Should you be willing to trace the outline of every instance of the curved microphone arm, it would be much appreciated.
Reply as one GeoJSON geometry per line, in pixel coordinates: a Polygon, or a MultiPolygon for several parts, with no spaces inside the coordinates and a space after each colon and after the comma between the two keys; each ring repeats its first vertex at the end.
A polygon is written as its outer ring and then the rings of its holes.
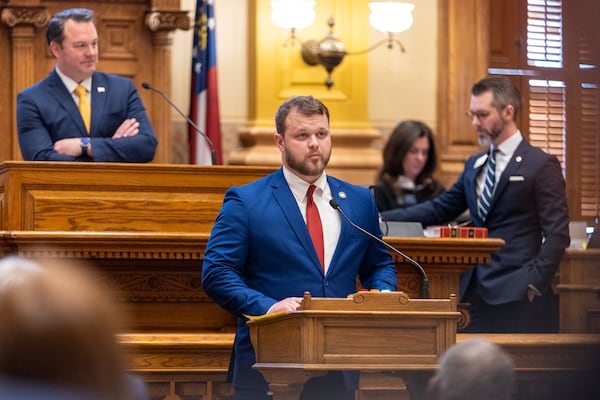
{"type": "Polygon", "coordinates": [[[161,91],[155,88],[148,83],[143,81],[142,86],[145,90],[150,90],[160,95],[166,102],[187,121],[187,123],[195,129],[207,143],[209,146],[211,154],[211,165],[216,165],[217,163],[216,151],[214,146],[212,142],[206,134],[187,116],[161,91]]]}
{"type": "Polygon", "coordinates": [[[382,244],[394,252],[402,257],[416,268],[420,274],[422,278],[422,283],[421,298],[429,298],[429,282],[426,271],[424,269],[419,263],[407,255],[381,239],[370,232],[351,221],[343,211],[335,199],[331,199],[329,203],[331,207],[337,210],[351,226],[360,231],[371,238],[382,244]]]}

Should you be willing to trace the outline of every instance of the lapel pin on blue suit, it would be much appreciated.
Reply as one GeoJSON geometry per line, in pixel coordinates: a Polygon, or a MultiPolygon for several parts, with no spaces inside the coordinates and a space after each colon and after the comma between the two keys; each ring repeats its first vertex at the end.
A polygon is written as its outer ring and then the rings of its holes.
{"type": "Polygon", "coordinates": [[[346,193],[342,191],[338,192],[338,194],[339,198],[344,199],[347,197],[346,193]]]}
{"type": "Polygon", "coordinates": [[[103,87],[97,87],[97,92],[99,93],[103,93],[105,92],[105,88],[103,87]]]}
{"type": "Polygon", "coordinates": [[[515,160],[517,163],[523,162],[521,161],[523,160],[522,156],[517,156],[515,160]]]}
{"type": "Polygon", "coordinates": [[[476,169],[477,169],[483,165],[487,160],[488,155],[487,153],[482,155],[475,161],[473,168],[476,169]]]}

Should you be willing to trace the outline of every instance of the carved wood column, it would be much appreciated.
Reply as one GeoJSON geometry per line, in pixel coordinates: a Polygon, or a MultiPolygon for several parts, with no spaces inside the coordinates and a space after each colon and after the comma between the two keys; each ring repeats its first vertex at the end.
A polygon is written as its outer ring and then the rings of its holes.
{"type": "Polygon", "coordinates": [[[438,138],[440,145],[440,158],[442,162],[443,180],[448,185],[452,184],[463,170],[464,162],[468,156],[480,150],[473,127],[465,115],[470,103],[470,91],[473,84],[487,75],[489,47],[489,0],[438,0],[439,12],[439,30],[438,47],[439,51],[438,74],[438,138]]]}
{"type": "MultiPolygon", "coordinates": [[[[171,93],[171,49],[172,41],[171,34],[175,29],[190,30],[190,20],[186,11],[179,11],[179,0],[175,8],[159,9],[152,7],[151,11],[147,13],[145,22],[147,27],[151,32],[152,56],[148,61],[152,63],[153,73],[153,80],[152,85],[170,97],[171,93]]],[[[148,106],[150,115],[154,117],[152,121],[159,142],[154,160],[155,163],[172,163],[173,148],[171,116],[172,110],[168,102],[158,96],[153,96],[148,106]]],[[[154,2],[165,6],[170,6],[164,2],[154,2]]]]}
{"type": "MultiPolygon", "coordinates": [[[[46,25],[50,17],[45,7],[35,6],[25,6],[7,7],[2,9],[1,18],[2,23],[8,27],[10,31],[11,52],[10,56],[12,71],[11,87],[9,97],[15,100],[18,92],[35,83],[34,68],[35,48],[34,50],[35,28],[40,28],[46,25]]],[[[1,155],[0,159],[22,160],[18,142],[16,119],[16,109],[12,109],[10,113],[10,131],[5,134],[9,141],[1,155]]]]}

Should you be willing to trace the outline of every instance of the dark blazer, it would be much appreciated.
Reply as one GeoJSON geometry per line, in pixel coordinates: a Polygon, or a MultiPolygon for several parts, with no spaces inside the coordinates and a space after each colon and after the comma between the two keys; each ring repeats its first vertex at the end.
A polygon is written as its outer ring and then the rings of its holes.
{"type": "Polygon", "coordinates": [[[429,178],[427,182],[418,190],[403,190],[403,196],[399,199],[393,188],[381,179],[371,188],[379,211],[385,211],[397,208],[406,207],[426,201],[434,198],[445,192],[445,187],[435,179],[429,178]],[[410,195],[415,203],[411,204],[402,203],[402,197],[406,198],[410,195]]]}
{"type": "Polygon", "coordinates": [[[53,144],[60,139],[88,136],[83,121],[76,104],[55,70],[48,77],[19,93],[17,97],[17,115],[18,137],[22,155],[25,160],[42,161],[86,161],[109,162],[148,162],[153,159],[157,144],[155,133],[140,97],[131,80],[119,76],[96,72],[92,76],[90,137],[94,158],[75,157],[56,153],[53,149],[53,144]],[[128,118],[136,118],[140,124],[139,133],[135,136],[116,139],[111,138],[122,122],[128,118]]]}
{"type": "MultiPolygon", "coordinates": [[[[570,244],[568,208],[565,193],[565,184],[560,164],[555,156],[547,154],[523,139],[499,179],[486,221],[482,222],[477,213],[476,179],[481,170],[486,165],[487,151],[468,158],[463,172],[457,181],[448,191],[437,198],[413,207],[383,212],[382,217],[387,220],[406,221],[419,221],[425,226],[452,220],[466,209],[470,210],[473,226],[487,227],[489,236],[504,239],[506,245],[493,254],[489,265],[478,265],[476,276],[480,288],[479,292],[485,302],[494,305],[523,300],[527,297],[528,283],[543,291],[547,290],[559,265],[565,249],[570,244]]],[[[461,296],[462,296],[474,270],[468,270],[461,278],[461,296]]]]}
{"type": "MultiPolygon", "coordinates": [[[[243,315],[263,315],[276,302],[290,296],[302,297],[307,290],[315,297],[333,297],[342,298],[357,291],[356,280],[357,274],[364,288],[395,290],[397,281],[395,266],[387,249],[351,226],[342,219],[340,237],[328,270],[324,275],[305,223],[281,169],[248,185],[229,189],[225,196],[223,206],[217,218],[205,251],[202,275],[202,283],[205,291],[215,302],[239,318],[230,368],[235,388],[256,389],[266,388],[262,375],[250,368],[256,360],[243,315]]],[[[333,196],[350,219],[368,231],[381,237],[377,211],[371,194],[368,189],[349,184],[329,176],[328,181],[333,196]]]]}

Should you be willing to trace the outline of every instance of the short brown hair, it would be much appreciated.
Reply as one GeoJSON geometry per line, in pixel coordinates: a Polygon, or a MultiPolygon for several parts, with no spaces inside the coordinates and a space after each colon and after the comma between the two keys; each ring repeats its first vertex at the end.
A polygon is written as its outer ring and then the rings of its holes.
{"type": "Polygon", "coordinates": [[[329,122],[330,117],[328,108],[319,100],[311,96],[295,96],[282,103],[276,113],[275,118],[276,132],[283,136],[285,134],[287,117],[292,109],[296,109],[301,113],[305,115],[312,115],[319,114],[327,116],[327,121],[329,122]]]}
{"type": "Polygon", "coordinates": [[[512,105],[514,109],[514,119],[516,119],[521,106],[521,95],[518,89],[510,79],[503,76],[490,76],[481,80],[473,85],[471,92],[473,96],[478,96],[488,91],[492,91],[493,96],[492,104],[499,112],[508,105],[512,105]]]}
{"type": "Polygon", "coordinates": [[[66,21],[70,19],[76,22],[90,22],[95,23],[94,16],[94,11],[83,8],[71,8],[59,12],[54,15],[49,22],[47,27],[46,34],[47,43],[49,46],[51,42],[55,42],[61,46],[64,39],[64,25],[66,21]]]}

